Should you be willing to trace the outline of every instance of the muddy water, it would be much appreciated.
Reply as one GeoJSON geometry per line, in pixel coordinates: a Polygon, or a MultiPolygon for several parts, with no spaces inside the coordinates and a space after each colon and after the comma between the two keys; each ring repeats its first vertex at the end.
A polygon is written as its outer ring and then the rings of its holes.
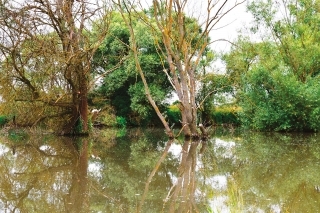
{"type": "Polygon", "coordinates": [[[0,212],[166,212],[308,212],[320,212],[320,136],[316,134],[297,134],[259,133],[222,130],[213,131],[208,141],[185,141],[181,139],[168,142],[162,130],[151,129],[115,130],[110,129],[97,131],[89,138],[72,138],[35,134],[27,135],[13,134],[0,136],[0,212]]]}

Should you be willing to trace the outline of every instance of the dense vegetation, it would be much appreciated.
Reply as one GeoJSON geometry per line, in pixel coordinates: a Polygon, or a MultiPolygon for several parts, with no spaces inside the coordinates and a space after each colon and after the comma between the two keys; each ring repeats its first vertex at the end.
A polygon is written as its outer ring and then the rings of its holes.
{"type": "Polygon", "coordinates": [[[320,80],[319,76],[320,70],[320,48],[319,44],[320,32],[319,26],[320,20],[319,11],[320,1],[298,0],[300,1],[288,1],[286,5],[281,5],[288,16],[279,19],[278,8],[280,6],[277,2],[269,1],[256,1],[249,5],[248,9],[254,15],[255,24],[251,31],[257,33],[263,30],[264,34],[262,41],[256,42],[250,41],[249,38],[239,38],[238,42],[224,58],[227,65],[227,71],[237,86],[238,90],[238,102],[242,109],[241,116],[242,124],[248,127],[259,130],[292,131],[315,131],[319,130],[320,126],[319,120],[320,116],[320,80]]]}
{"type": "MultiPolygon", "coordinates": [[[[92,8],[85,2],[64,1],[51,7],[48,1],[31,1],[33,5],[27,4],[20,4],[16,7],[8,1],[1,2],[1,30],[7,37],[0,46],[2,57],[0,87],[1,101],[1,127],[10,121],[19,126],[41,126],[65,134],[87,133],[92,124],[123,127],[128,126],[165,126],[167,134],[173,136],[170,129],[173,125],[183,127],[184,135],[198,135],[197,125],[201,123],[207,125],[225,124],[240,125],[260,131],[318,131],[320,127],[320,48],[319,44],[320,32],[320,2],[309,0],[283,1],[282,4],[269,0],[248,3],[248,10],[255,19],[249,31],[259,39],[253,40],[249,37],[239,36],[229,52],[220,56],[226,66],[226,73],[217,75],[211,65],[220,55],[211,49],[209,33],[218,21],[219,13],[212,16],[209,11],[208,22],[203,25],[196,18],[187,16],[183,10],[185,6],[175,2],[177,10],[157,0],[150,8],[137,10],[138,6],[114,1],[114,6],[104,11],[102,5],[97,5],[96,16],[92,16],[92,8]],[[100,109],[99,113],[89,115],[90,109],[100,109]],[[284,10],[285,17],[278,13],[279,6],[284,10]],[[29,24],[22,25],[21,21],[27,19],[29,24]],[[39,9],[43,14],[32,13],[39,9]],[[174,93],[178,98],[173,99],[174,93]],[[43,15],[43,22],[39,21],[43,15]]],[[[232,4],[230,11],[238,4],[232,4]]]]}

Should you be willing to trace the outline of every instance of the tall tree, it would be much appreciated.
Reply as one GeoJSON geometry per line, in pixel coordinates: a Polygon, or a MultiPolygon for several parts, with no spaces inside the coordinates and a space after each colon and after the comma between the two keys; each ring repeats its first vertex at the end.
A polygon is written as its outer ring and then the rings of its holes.
{"type": "Polygon", "coordinates": [[[253,15],[255,23],[254,29],[264,28],[264,34],[271,35],[268,39],[275,43],[283,62],[290,68],[301,82],[305,82],[308,77],[313,77],[319,74],[320,66],[318,58],[320,57],[320,49],[318,43],[320,36],[320,28],[319,24],[320,18],[318,15],[320,11],[320,2],[312,0],[298,0],[266,1],[259,0],[251,3],[248,7],[249,10],[253,15]],[[278,8],[282,8],[283,12],[281,16],[278,12],[278,8]]]}
{"type": "Polygon", "coordinates": [[[249,6],[249,11],[251,11],[255,19],[253,28],[253,32],[259,32],[259,28],[263,29],[262,41],[258,42],[253,42],[248,39],[241,38],[224,59],[227,63],[228,72],[232,78],[238,81],[240,102],[242,110],[242,123],[251,128],[259,130],[286,131],[319,131],[320,103],[318,98],[320,93],[319,82],[319,58],[320,50],[318,42],[320,34],[319,27],[319,16],[317,16],[320,6],[319,1],[305,0],[273,1],[254,1],[249,6]],[[283,11],[283,16],[277,13],[279,6],[283,11]]]}
{"type": "MultiPolygon", "coordinates": [[[[231,3],[227,0],[221,1],[216,1],[208,0],[202,3],[202,7],[207,8],[203,11],[198,11],[198,18],[190,16],[196,11],[188,11],[188,8],[192,8],[193,1],[189,0],[153,0],[153,16],[147,14],[143,15],[136,11],[140,4],[128,1],[127,3],[117,0],[119,8],[123,13],[129,13],[129,17],[123,16],[128,26],[131,30],[131,39],[136,40],[136,36],[132,26],[132,17],[138,16],[154,33],[161,32],[161,42],[154,37],[154,41],[162,57],[168,64],[169,68],[163,70],[174,89],[180,102],[180,106],[184,135],[188,137],[193,136],[197,137],[199,134],[197,127],[196,82],[196,71],[202,56],[207,46],[210,45],[209,36],[210,33],[223,17],[238,5],[245,1],[238,1],[231,3]],[[151,24],[150,18],[154,17],[156,24],[151,24]]],[[[136,56],[136,65],[143,80],[144,74],[141,68],[138,56],[139,52],[139,47],[137,42],[130,46],[136,56]]],[[[149,91],[147,82],[145,82],[146,93],[155,110],[158,111],[157,107],[153,102],[152,97],[149,91]]],[[[168,134],[172,134],[171,130],[160,112],[158,114],[165,127],[168,134]]]]}
{"type": "MultiPolygon", "coordinates": [[[[114,107],[117,116],[121,116],[127,119],[128,123],[134,125],[151,124],[155,124],[155,120],[157,116],[146,98],[142,82],[136,70],[134,57],[129,48],[130,44],[130,33],[120,14],[114,11],[110,25],[109,32],[103,43],[96,52],[94,59],[94,67],[100,67],[96,69],[103,77],[102,84],[92,94],[95,100],[103,100],[101,105],[110,104],[114,107]]],[[[164,100],[171,94],[172,88],[165,75],[159,75],[163,69],[163,64],[155,46],[149,28],[142,24],[138,20],[134,20],[134,29],[137,36],[141,54],[139,54],[140,63],[145,73],[145,76],[150,86],[151,93],[159,107],[164,109],[164,100]]],[[[99,104],[99,101],[94,102],[99,104]]]]}
{"type": "Polygon", "coordinates": [[[91,60],[94,53],[104,38],[108,30],[108,20],[110,12],[106,1],[72,0],[36,0],[10,1],[6,0],[0,2],[0,22],[1,42],[0,47],[2,63],[1,72],[1,93],[3,100],[3,106],[7,106],[7,112],[18,114],[17,121],[26,125],[32,125],[51,117],[62,118],[60,123],[57,118],[54,123],[58,123],[62,134],[75,133],[77,127],[77,132],[88,132],[88,103],[87,98],[91,76],[91,60]],[[93,26],[98,29],[93,35],[89,32],[93,26]]]}

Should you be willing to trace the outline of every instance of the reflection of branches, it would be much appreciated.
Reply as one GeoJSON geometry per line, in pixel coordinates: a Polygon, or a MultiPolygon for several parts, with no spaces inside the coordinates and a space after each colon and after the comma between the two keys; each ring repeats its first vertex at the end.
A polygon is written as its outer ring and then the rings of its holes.
{"type": "Polygon", "coordinates": [[[0,182],[2,193],[1,191],[0,200],[4,203],[6,203],[5,210],[12,212],[34,212],[36,207],[38,213],[40,208],[46,209],[46,206],[54,204],[58,210],[62,210],[61,198],[69,184],[68,178],[73,174],[74,167],[77,163],[77,158],[78,154],[74,148],[66,149],[65,144],[56,145],[56,141],[53,141],[55,145],[46,144],[47,149],[41,149],[43,137],[39,142],[37,138],[27,139],[27,143],[20,138],[18,140],[8,141],[9,146],[16,150],[11,156],[10,152],[6,152],[1,158],[2,161],[0,182]],[[36,202],[41,201],[40,204],[36,202]]]}
{"type": "Polygon", "coordinates": [[[185,141],[182,150],[182,156],[180,166],[178,170],[179,172],[179,176],[176,183],[172,186],[165,200],[166,204],[170,199],[171,203],[169,208],[169,212],[175,212],[177,206],[178,208],[178,212],[192,212],[192,210],[199,212],[195,203],[194,199],[194,195],[196,188],[195,176],[196,160],[196,151],[199,141],[185,141]],[[178,200],[179,197],[182,200],[178,200]]]}
{"type": "MultiPolygon", "coordinates": [[[[186,140],[183,145],[182,149],[182,153],[180,165],[178,169],[178,177],[176,182],[170,189],[167,196],[164,200],[164,205],[169,201],[171,202],[169,208],[169,212],[193,212],[191,211],[199,212],[199,211],[196,205],[194,197],[196,188],[196,178],[195,174],[196,162],[196,151],[200,141],[194,141],[186,140]]],[[[171,145],[174,140],[170,140],[167,144],[163,153],[159,159],[156,165],[146,181],[144,193],[143,194],[138,207],[137,208],[137,212],[141,212],[142,206],[146,198],[149,188],[152,179],[158,170],[161,164],[165,158],[171,145]]],[[[203,152],[205,148],[206,144],[203,144],[200,151],[203,152]]]]}
{"type": "Polygon", "coordinates": [[[106,193],[99,191],[101,190],[97,189],[98,188],[94,186],[92,182],[90,185],[96,192],[97,192],[104,197],[109,199],[115,201],[115,199],[111,197],[110,196],[105,194],[106,193]]]}
{"type": "Polygon", "coordinates": [[[159,168],[161,164],[164,160],[168,153],[169,147],[170,149],[172,142],[175,140],[169,140],[163,152],[162,156],[161,156],[156,164],[156,165],[151,173],[148,178],[146,183],[144,192],[141,199],[140,203],[137,209],[137,212],[140,212],[142,208],[142,206],[144,202],[149,189],[149,184],[151,183],[152,179],[159,168]]]}
{"type": "Polygon", "coordinates": [[[62,170],[69,169],[73,169],[73,166],[71,165],[60,165],[62,166],[58,166],[46,168],[47,169],[37,172],[28,173],[20,172],[14,172],[15,175],[30,175],[34,176],[37,175],[41,175],[45,173],[49,173],[60,172],[62,170]]]}
{"type": "Polygon", "coordinates": [[[20,147],[25,150],[26,148],[30,148],[36,150],[41,156],[48,157],[52,157],[62,159],[72,159],[72,156],[65,156],[65,154],[50,154],[45,151],[41,150],[40,147],[36,146],[32,144],[19,144],[21,145],[14,144],[13,149],[14,147],[14,152],[17,152],[17,149],[20,147]]]}

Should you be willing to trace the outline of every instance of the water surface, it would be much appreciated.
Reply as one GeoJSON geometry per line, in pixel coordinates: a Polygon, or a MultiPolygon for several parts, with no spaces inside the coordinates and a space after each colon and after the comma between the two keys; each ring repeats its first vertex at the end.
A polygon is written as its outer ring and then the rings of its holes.
{"type": "Polygon", "coordinates": [[[0,135],[0,212],[196,212],[320,212],[320,138],[318,134],[261,133],[220,130],[213,131],[207,141],[184,141],[183,139],[168,141],[162,129],[146,129],[119,130],[110,129],[96,131],[92,137],[83,138],[58,137],[50,135],[31,135],[18,137],[10,135],[0,135]]]}

